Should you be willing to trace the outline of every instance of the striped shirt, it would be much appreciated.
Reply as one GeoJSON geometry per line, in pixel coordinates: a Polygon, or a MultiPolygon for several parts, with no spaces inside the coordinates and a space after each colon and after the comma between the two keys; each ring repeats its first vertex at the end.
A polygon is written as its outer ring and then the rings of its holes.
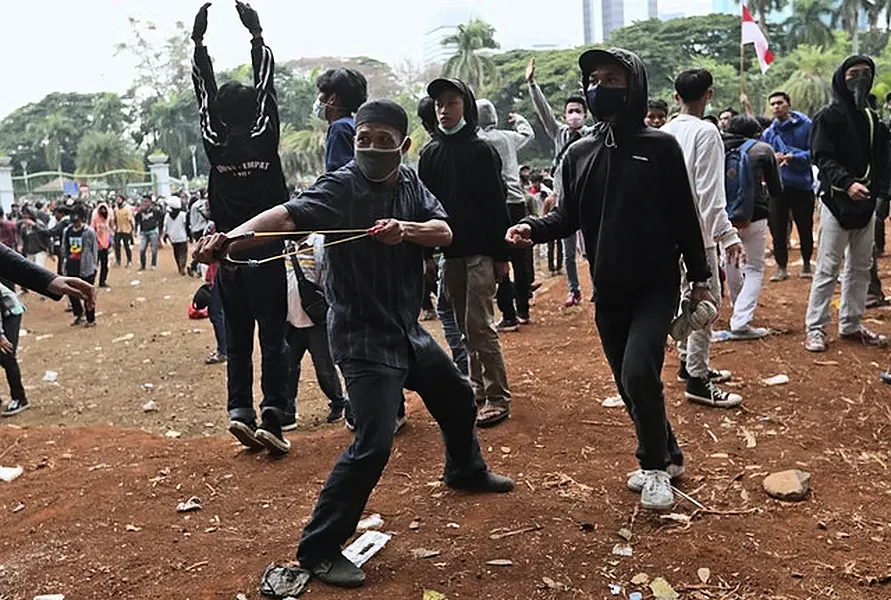
{"type": "MultiPolygon", "coordinates": [[[[326,267],[325,288],[329,305],[328,332],[333,358],[337,364],[350,360],[368,361],[396,368],[408,368],[410,357],[437,343],[418,322],[424,287],[423,275],[425,248],[409,242],[390,246],[366,238],[327,247],[324,257],[326,267]]],[[[393,186],[369,182],[353,161],[337,171],[324,175],[302,194],[284,205],[298,230],[368,229],[379,219],[393,218],[405,221],[424,222],[434,219],[446,220],[447,216],[439,202],[422,183],[415,172],[403,165],[398,183],[393,186]]],[[[327,234],[325,240],[329,245],[352,234],[327,234]]]]}

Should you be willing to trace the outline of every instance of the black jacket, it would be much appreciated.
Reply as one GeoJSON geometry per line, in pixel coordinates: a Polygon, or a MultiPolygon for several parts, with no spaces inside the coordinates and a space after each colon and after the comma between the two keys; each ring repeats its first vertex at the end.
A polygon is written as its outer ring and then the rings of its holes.
{"type": "Polygon", "coordinates": [[[844,229],[860,229],[867,226],[872,218],[878,197],[887,197],[889,182],[889,131],[872,109],[857,109],[852,95],[845,84],[845,71],[856,63],[868,63],[875,74],[875,66],[871,58],[863,56],[852,56],[845,60],[835,73],[832,80],[833,102],[820,110],[814,118],[811,136],[811,149],[814,162],[818,168],[822,201],[844,229]],[[858,182],[866,186],[871,192],[869,200],[856,202],[848,196],[847,191],[853,182],[858,182]]]}
{"type": "MultiPolygon", "coordinates": [[[[653,289],[679,285],[679,257],[683,255],[689,281],[706,281],[710,276],[699,219],[692,195],[682,151],[675,138],[669,134],[644,126],[643,120],[647,111],[648,90],[645,67],[636,54],[620,49],[609,50],[631,74],[626,105],[615,124],[600,123],[592,134],[573,144],[569,149],[562,165],[563,196],[555,210],[544,217],[524,219],[532,227],[532,239],[537,243],[567,237],[581,228],[593,267],[594,286],[599,300],[608,297],[621,300],[629,294],[645,293],[653,289]]],[[[589,73],[583,73],[583,81],[588,81],[589,73]]]]}
{"type": "Polygon", "coordinates": [[[274,59],[271,51],[259,37],[252,41],[252,60],[257,98],[256,117],[246,143],[229,146],[225,127],[214,115],[210,109],[216,97],[217,89],[212,64],[206,48],[202,45],[196,45],[193,62],[193,82],[198,101],[201,132],[205,151],[211,164],[208,187],[210,216],[220,232],[227,232],[264,211],[287,201],[288,194],[279,154],[279,118],[274,81],[274,59]]]}
{"type": "MultiPolygon", "coordinates": [[[[783,185],[775,151],[769,144],[757,140],[747,153],[750,167],[752,168],[756,185],[755,198],[755,203],[752,222],[763,220],[769,217],[770,200],[779,201],[783,191],[783,185]]],[[[724,134],[723,139],[725,153],[740,147],[747,139],[741,136],[732,134],[724,134]]]]}
{"type": "Polygon", "coordinates": [[[498,261],[507,261],[508,249],[504,236],[510,225],[506,202],[506,190],[501,175],[502,163],[494,149],[485,141],[477,136],[478,116],[475,97],[469,87],[463,85],[466,127],[452,135],[436,135],[421,151],[418,168],[418,173],[422,181],[444,207],[449,216],[448,221],[453,233],[452,245],[443,249],[446,258],[457,258],[478,255],[488,256],[498,261]]]}
{"type": "Polygon", "coordinates": [[[62,299],[60,295],[50,293],[47,288],[50,282],[56,278],[56,274],[27,260],[18,253],[4,245],[0,244],[0,279],[7,280],[26,288],[57,300],[62,299]]]}

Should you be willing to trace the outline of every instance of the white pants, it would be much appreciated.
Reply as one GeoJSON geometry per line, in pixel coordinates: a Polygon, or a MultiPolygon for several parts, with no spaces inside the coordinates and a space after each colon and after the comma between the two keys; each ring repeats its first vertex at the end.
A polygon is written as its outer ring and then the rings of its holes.
{"type": "MultiPolygon", "coordinates": [[[[708,326],[700,330],[693,331],[686,340],[678,343],[680,359],[686,362],[688,373],[693,377],[707,379],[709,368],[712,327],[708,326]]],[[[715,300],[717,308],[720,309],[721,292],[720,275],[717,252],[715,247],[705,249],[708,266],[711,271],[712,275],[708,282],[710,291],[715,300]]],[[[687,290],[686,271],[681,260],[682,284],[681,295],[687,290]]]]}
{"type": "Polygon", "coordinates": [[[841,335],[853,334],[859,331],[865,310],[874,242],[874,219],[862,229],[848,230],[842,227],[826,206],[822,205],[816,270],[812,284],[806,318],[807,331],[824,330],[831,321],[830,306],[839,275],[841,262],[847,250],[839,316],[839,331],[841,335]]]}
{"type": "Polygon", "coordinates": [[[37,252],[39,253],[28,255],[27,259],[32,262],[41,267],[45,267],[45,263],[47,258],[47,252],[37,252]]]}
{"type": "Polygon", "coordinates": [[[739,229],[739,234],[748,259],[737,267],[728,263],[725,269],[729,294],[733,308],[733,312],[730,323],[731,331],[739,331],[750,325],[756,310],[762,287],[764,277],[765,255],[769,227],[767,218],[749,224],[746,228],[739,229]]]}

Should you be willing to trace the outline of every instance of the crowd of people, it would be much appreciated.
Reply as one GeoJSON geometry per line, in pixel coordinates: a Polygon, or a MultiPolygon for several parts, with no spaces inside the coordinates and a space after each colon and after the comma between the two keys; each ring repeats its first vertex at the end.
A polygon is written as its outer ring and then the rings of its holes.
{"type": "MultiPolygon", "coordinates": [[[[87,284],[107,285],[109,248],[114,248],[115,265],[130,266],[133,235],[140,236],[140,268],[155,267],[160,240],[170,240],[180,274],[202,273],[209,285],[208,311],[217,340],[208,364],[227,363],[228,431],[245,447],[284,456],[292,445],[283,432],[296,428],[300,362],[308,350],[329,405],[328,422],[346,421],[354,440],[335,463],[298,546],[300,564],[329,585],[362,586],[365,574],[341,553],[389,459],[395,436],[405,421],[405,388],[416,391],[442,430],[445,452],[444,482],[451,488],[486,493],[510,492],[514,482],[487,469],[476,431],[507,421],[514,406],[499,334],[529,327],[536,280],[534,246],[540,243],[552,275],[566,272],[568,309],[583,303],[578,267],[587,261],[600,340],[620,395],[635,426],[638,467],[625,482],[648,510],[666,510],[675,503],[671,481],[685,474],[684,457],[668,419],[661,376],[668,336],[676,339],[687,400],[712,408],[738,408],[745,399],[718,386],[734,376],[712,362],[713,329],[725,292],[730,306],[730,340],[751,342],[771,333],[754,323],[770,251],[778,266],[770,281],[788,280],[790,226],[797,228],[804,280],[812,278],[803,346],[809,352],[827,351],[831,301],[843,264],[840,339],[882,348],[888,340],[863,326],[864,310],[885,303],[875,258],[883,249],[890,183],[888,127],[877,116],[871,91],[876,66],[868,56],[851,56],[833,74],[833,102],[812,117],[793,110],[793,98],[781,90],[770,95],[771,119],[754,117],[750,109],[711,111],[715,83],[706,69],[690,69],[676,76],[674,103],[649,98],[645,64],[631,50],[586,50],[579,58],[583,89],[567,97],[557,116],[536,81],[534,58],[525,74],[537,121],[554,151],[545,170],[519,164],[518,152],[536,136],[534,126],[522,115],[509,113],[502,128],[494,105],[457,78],[438,78],[430,83],[416,113],[430,135],[415,171],[402,163],[411,145],[406,110],[388,99],[368,100],[367,79],[354,69],[332,69],[318,76],[314,114],[328,123],[324,174],[302,193],[288,194],[279,154],[279,121],[272,50],[265,43],[256,10],[237,1],[238,16],[250,34],[254,85],[230,82],[218,87],[205,41],[209,3],[195,18],[193,77],[203,144],[211,165],[207,196],[154,203],[149,197],[135,214],[121,197],[113,205],[56,207],[55,219],[45,219],[36,204],[12,225],[0,220],[0,240],[38,265],[58,255],[60,273],[87,284]],[[254,401],[252,362],[256,327],[262,364],[259,420],[254,401]],[[418,321],[439,318],[451,355],[447,355],[418,321]],[[814,258],[814,214],[820,198],[820,233],[814,258]],[[196,245],[189,265],[188,242],[196,245]]],[[[8,280],[1,289],[4,314],[0,350],[13,396],[8,413],[27,405],[14,361],[21,307],[8,280]]],[[[95,324],[95,301],[82,306],[76,293],[71,302],[77,324],[95,324]]]]}

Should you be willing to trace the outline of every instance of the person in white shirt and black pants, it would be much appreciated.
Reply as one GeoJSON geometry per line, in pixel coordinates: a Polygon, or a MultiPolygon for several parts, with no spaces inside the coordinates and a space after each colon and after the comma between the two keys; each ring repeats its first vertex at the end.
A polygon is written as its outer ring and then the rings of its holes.
{"type": "Polygon", "coordinates": [[[329,400],[330,411],[326,419],[329,424],[343,420],[346,402],[340,379],[330,352],[326,320],[327,306],[320,284],[323,280],[323,249],[324,237],[314,233],[307,241],[311,244],[312,254],[292,257],[287,266],[288,298],[288,328],[286,339],[291,352],[291,359],[287,385],[288,406],[282,428],[284,432],[296,429],[296,401],[303,357],[308,350],[312,358],[319,386],[329,400]]]}

